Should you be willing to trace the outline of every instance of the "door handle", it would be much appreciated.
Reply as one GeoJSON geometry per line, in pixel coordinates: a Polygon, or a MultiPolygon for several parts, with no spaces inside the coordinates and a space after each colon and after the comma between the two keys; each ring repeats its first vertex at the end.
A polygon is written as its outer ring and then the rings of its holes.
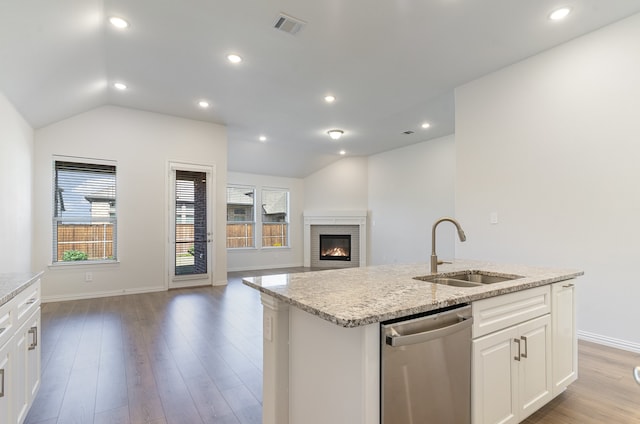
{"type": "Polygon", "coordinates": [[[0,369],[0,398],[4,397],[5,395],[5,371],[4,369],[0,369]]]}
{"type": "Polygon", "coordinates": [[[472,325],[472,318],[470,317],[455,324],[441,328],[419,333],[401,336],[386,336],[386,344],[395,347],[421,343],[450,335],[465,329],[472,325]]]}
{"type": "Polygon", "coordinates": [[[37,327],[34,326],[29,329],[28,333],[33,335],[33,342],[29,345],[28,350],[34,350],[36,347],[38,343],[38,336],[37,327]]]}
{"type": "Polygon", "coordinates": [[[526,336],[521,336],[521,340],[524,341],[524,353],[521,354],[522,359],[523,358],[527,358],[528,346],[528,341],[526,336]]]}
{"type": "Polygon", "coordinates": [[[520,361],[521,355],[521,348],[520,339],[516,338],[513,339],[513,340],[518,346],[518,354],[513,358],[517,361],[520,361]]]}

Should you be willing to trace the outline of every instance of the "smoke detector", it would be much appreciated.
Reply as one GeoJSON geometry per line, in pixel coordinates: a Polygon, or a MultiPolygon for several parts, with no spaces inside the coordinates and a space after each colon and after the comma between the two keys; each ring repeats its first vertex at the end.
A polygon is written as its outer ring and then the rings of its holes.
{"type": "Polygon", "coordinates": [[[290,16],[283,13],[280,13],[274,25],[274,28],[293,35],[295,34],[306,25],[306,22],[290,16]]]}

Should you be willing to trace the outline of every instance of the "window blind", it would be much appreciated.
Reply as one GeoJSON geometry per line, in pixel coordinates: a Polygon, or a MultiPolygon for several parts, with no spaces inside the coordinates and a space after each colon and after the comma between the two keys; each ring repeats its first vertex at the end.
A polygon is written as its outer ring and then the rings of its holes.
{"type": "Polygon", "coordinates": [[[117,224],[116,203],[116,166],[113,165],[55,160],[54,166],[53,189],[53,262],[62,262],[92,260],[116,260],[116,228],[117,224]]]}

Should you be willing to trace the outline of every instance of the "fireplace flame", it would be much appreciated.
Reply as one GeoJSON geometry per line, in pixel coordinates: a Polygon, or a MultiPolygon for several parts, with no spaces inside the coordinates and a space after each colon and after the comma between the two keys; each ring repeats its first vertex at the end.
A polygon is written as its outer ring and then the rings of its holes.
{"type": "Polygon", "coordinates": [[[349,256],[349,254],[346,250],[346,249],[339,247],[335,247],[330,249],[325,250],[322,252],[322,256],[349,256]]]}

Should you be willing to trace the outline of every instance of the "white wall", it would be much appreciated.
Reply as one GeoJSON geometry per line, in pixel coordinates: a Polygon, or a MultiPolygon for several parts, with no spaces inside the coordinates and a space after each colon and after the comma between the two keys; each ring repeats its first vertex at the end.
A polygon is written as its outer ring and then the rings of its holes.
{"type": "MultiPolygon", "coordinates": [[[[228,249],[227,254],[228,271],[260,269],[303,266],[303,223],[302,216],[304,200],[304,183],[302,179],[269,176],[234,172],[228,172],[228,185],[241,185],[255,187],[257,199],[256,205],[261,205],[260,196],[263,188],[278,188],[290,190],[290,221],[289,226],[290,246],[285,248],[263,248],[241,249],[228,249]]],[[[260,246],[261,230],[259,224],[256,233],[257,246],[260,246]]],[[[256,213],[260,213],[259,206],[256,213]]]]}
{"type": "Polygon", "coordinates": [[[32,196],[33,186],[32,182],[33,160],[33,130],[0,91],[0,201],[1,205],[0,210],[0,273],[38,271],[38,267],[32,268],[31,263],[32,233],[32,196]]]}
{"type": "Polygon", "coordinates": [[[640,307],[640,278],[637,265],[640,259],[640,189],[640,47],[640,14],[627,19],[463,86],[456,91],[456,124],[457,168],[456,211],[467,232],[468,242],[461,245],[460,252],[465,257],[510,262],[580,268],[586,275],[578,280],[578,328],[582,336],[622,346],[626,343],[640,351],[640,307]],[[489,225],[490,212],[498,212],[499,224],[489,225]]]}
{"type": "MultiPolygon", "coordinates": [[[[441,216],[454,216],[455,148],[455,137],[452,135],[371,156],[368,165],[368,196],[370,215],[370,263],[374,265],[394,263],[424,262],[428,269],[429,259],[431,252],[431,225],[441,216]]],[[[440,259],[453,258],[455,230],[450,223],[441,223],[437,230],[437,252],[440,259]]],[[[461,223],[466,230],[465,223],[461,223]]]]}
{"type": "Polygon", "coordinates": [[[214,283],[226,283],[226,259],[225,236],[226,208],[225,200],[227,147],[225,128],[219,125],[111,106],[104,106],[35,131],[35,211],[34,264],[37,269],[45,269],[44,299],[65,299],[97,296],[128,292],[141,292],[165,289],[168,275],[166,243],[168,239],[168,161],[215,166],[216,196],[211,202],[216,221],[214,232],[214,283]],[[52,164],[54,155],[60,155],[110,160],[117,161],[118,264],[70,265],[50,266],[52,254],[52,164]],[[88,283],[83,280],[85,271],[93,272],[93,281],[88,283]]]}
{"type": "Polygon", "coordinates": [[[304,178],[305,201],[304,210],[367,210],[367,166],[368,160],[365,156],[342,159],[304,178]]]}

